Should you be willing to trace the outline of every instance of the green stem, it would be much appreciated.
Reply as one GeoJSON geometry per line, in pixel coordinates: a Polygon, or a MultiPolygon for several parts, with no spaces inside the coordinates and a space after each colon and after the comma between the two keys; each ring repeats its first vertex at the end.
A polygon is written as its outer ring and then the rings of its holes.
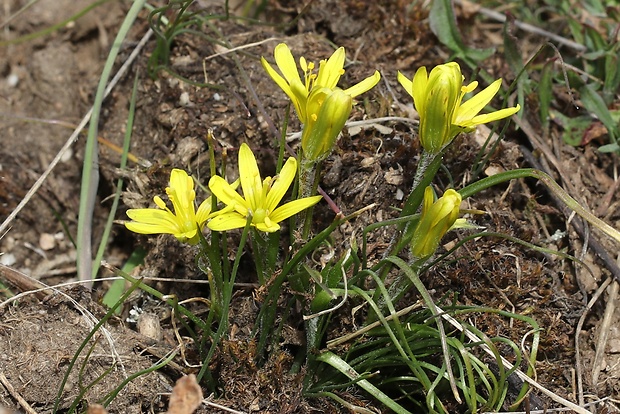
{"type": "MultiPolygon", "coordinates": [[[[200,371],[197,376],[197,381],[200,382],[204,375],[208,373],[210,361],[214,354],[223,336],[228,330],[229,322],[228,318],[235,280],[243,250],[244,250],[250,230],[252,217],[249,215],[243,231],[229,280],[224,280],[223,295],[223,301],[222,312],[220,317],[218,329],[215,334],[210,348],[204,360],[200,371]]],[[[215,389],[215,384],[209,384],[211,389],[215,389]]]]}

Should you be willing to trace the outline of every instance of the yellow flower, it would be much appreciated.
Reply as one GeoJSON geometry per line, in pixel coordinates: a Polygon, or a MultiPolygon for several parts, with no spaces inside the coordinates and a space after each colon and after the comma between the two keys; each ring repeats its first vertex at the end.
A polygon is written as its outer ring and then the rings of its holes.
{"type": "Polygon", "coordinates": [[[520,106],[502,109],[488,114],[478,115],[481,110],[489,103],[499,90],[502,80],[497,80],[467,101],[462,103],[465,94],[473,91],[479,83],[475,81],[466,86],[461,85],[464,79],[459,65],[453,62],[433,67],[429,76],[425,67],[419,68],[414,76],[411,81],[398,71],[398,80],[405,89],[413,98],[415,107],[420,117],[419,135],[423,148],[430,153],[438,153],[461,132],[471,132],[477,125],[505,118],[512,115],[520,110],[520,106]]]}
{"type": "Polygon", "coordinates": [[[303,198],[289,202],[279,207],[278,206],[294,179],[297,171],[297,161],[293,158],[289,158],[277,177],[268,177],[262,180],[254,155],[248,145],[244,143],[240,146],[239,157],[239,165],[240,181],[244,197],[237,193],[233,187],[221,177],[213,176],[209,182],[209,188],[214,196],[228,206],[220,212],[214,213],[214,217],[209,221],[208,226],[211,230],[222,231],[245,227],[248,217],[251,217],[251,225],[264,232],[275,232],[281,228],[278,223],[317,203],[322,197],[318,196],[303,198]]]}
{"type": "Polygon", "coordinates": [[[128,209],[127,214],[133,221],[125,223],[126,228],[134,232],[142,234],[173,234],[179,241],[197,245],[199,238],[198,231],[202,229],[211,212],[211,196],[202,202],[196,212],[194,204],[195,195],[193,178],[187,175],[185,171],[178,169],[172,169],[169,186],[165,189],[169,199],[172,203],[174,212],[170,210],[159,196],[154,196],[154,201],[159,209],[128,209]]]}
{"type": "MultiPolygon", "coordinates": [[[[288,46],[284,43],[280,43],[275,48],[274,55],[277,66],[282,74],[281,76],[262,56],[261,62],[265,70],[276,83],[288,96],[291,100],[302,124],[307,125],[310,116],[318,116],[318,111],[308,108],[308,97],[313,90],[319,88],[327,88],[334,91],[340,78],[344,73],[345,51],[343,47],[337,49],[328,60],[320,60],[318,74],[314,73],[315,64],[307,61],[302,56],[299,61],[304,77],[303,82],[299,74],[296,62],[288,46]]],[[[380,81],[380,73],[376,70],[373,75],[365,79],[359,83],[345,90],[343,92],[353,98],[369,90],[380,81]]]]}
{"type": "Polygon", "coordinates": [[[441,239],[456,223],[459,215],[459,209],[462,199],[460,194],[452,189],[448,189],[443,196],[435,201],[435,194],[429,185],[425,190],[421,215],[413,236],[411,243],[412,254],[417,258],[427,257],[435,252],[441,239]]]}

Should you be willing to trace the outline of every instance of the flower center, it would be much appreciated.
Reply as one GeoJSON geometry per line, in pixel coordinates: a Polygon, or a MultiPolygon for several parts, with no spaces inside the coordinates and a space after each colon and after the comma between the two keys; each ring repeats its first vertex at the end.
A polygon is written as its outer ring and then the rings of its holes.
{"type": "Polygon", "coordinates": [[[268,213],[270,213],[265,209],[261,208],[257,208],[252,214],[252,223],[255,224],[264,223],[266,218],[268,217],[268,213]]]}

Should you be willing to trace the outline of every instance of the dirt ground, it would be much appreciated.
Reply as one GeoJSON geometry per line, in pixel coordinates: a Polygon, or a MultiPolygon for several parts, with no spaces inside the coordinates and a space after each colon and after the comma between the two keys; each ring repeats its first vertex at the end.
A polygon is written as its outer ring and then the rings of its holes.
{"type": "MultiPolygon", "coordinates": [[[[411,100],[395,79],[398,70],[411,77],[419,66],[445,63],[451,56],[429,29],[428,7],[419,2],[393,1],[381,2],[316,0],[303,10],[293,2],[270,0],[266,22],[294,22],[286,28],[217,19],[201,29],[213,37],[223,36],[235,47],[250,45],[235,54],[192,34],[180,35],[173,44],[170,69],[193,82],[209,82],[214,88],[192,86],[161,70],[156,80],[147,76],[147,61],[155,43],[151,39],[127,74],[105,100],[100,125],[100,137],[122,146],[134,75],[140,76],[131,152],[151,164],[147,167],[131,163],[127,172],[118,170],[120,153],[100,144],[100,183],[93,230],[94,241],[101,237],[118,177],[127,179],[117,220],[125,220],[125,209],[150,206],[153,196],[162,193],[173,166],[207,176],[209,167],[205,135],[212,129],[220,150],[229,149],[231,174],[239,145],[245,141],[255,150],[262,169],[273,170],[277,156],[274,126],[281,126],[287,101],[261,67],[259,56],[271,57],[275,45],[284,40],[295,53],[315,62],[333,53],[333,44],[346,47],[348,62],[341,84],[348,87],[380,69],[383,81],[355,105],[351,120],[412,116],[411,100]]],[[[590,403],[605,399],[589,409],[617,413],[613,400],[620,399],[620,312],[608,309],[615,303],[612,285],[590,306],[585,306],[614,271],[589,248],[582,254],[583,239],[544,187],[531,180],[520,180],[485,191],[468,200],[468,208],[487,211],[475,223],[526,241],[581,257],[589,270],[561,257],[491,237],[466,244],[452,262],[431,269],[424,277],[425,284],[437,299],[457,294],[459,303],[485,305],[535,317],[543,330],[537,366],[538,382],[566,400],[590,403]],[[606,345],[599,342],[601,330],[608,333],[606,345]]],[[[73,129],[62,123],[77,125],[91,107],[103,62],[130,2],[110,1],[53,33],[19,44],[0,46],[0,219],[4,222],[66,142],[73,129]]],[[[108,284],[98,283],[92,296],[85,288],[72,287],[60,294],[46,291],[0,307],[0,407],[24,411],[19,395],[36,412],[52,412],[68,364],[82,341],[105,312],[99,301],[108,284]]],[[[420,151],[412,123],[391,121],[376,127],[346,130],[326,165],[321,185],[345,214],[377,202],[375,207],[339,229],[335,246],[344,245],[368,224],[394,217],[410,187],[420,151]]],[[[0,239],[1,276],[14,294],[33,287],[16,284],[19,272],[50,285],[76,280],[76,252],[71,237],[75,237],[85,136],[81,135],[0,239]]],[[[535,160],[555,166],[551,172],[578,201],[614,227],[620,228],[618,155],[597,152],[597,141],[575,148],[562,143],[558,124],[547,133],[536,120],[537,101],[527,96],[520,124],[511,126],[506,139],[495,152],[485,173],[531,166],[535,160]],[[539,154],[553,154],[554,162],[539,154]]],[[[178,344],[168,310],[144,294],[134,294],[120,317],[109,320],[87,359],[81,358],[65,384],[58,408],[64,412],[82,391],[82,409],[112,391],[127,375],[148,368],[178,344]],[[142,324],[128,321],[133,307],[145,310],[142,324]],[[110,374],[91,388],[86,386],[108,370],[110,374]],[[149,319],[155,328],[144,327],[149,319]]],[[[253,363],[248,321],[256,311],[251,290],[239,289],[230,318],[235,331],[214,361],[225,392],[209,400],[240,412],[341,412],[334,402],[302,398],[300,378],[287,373],[292,359],[285,353],[258,369],[253,363]]],[[[119,268],[139,245],[149,252],[136,274],[177,280],[152,282],[155,288],[183,299],[208,294],[193,260],[195,251],[171,237],[141,237],[116,224],[104,259],[119,268]]],[[[196,370],[191,354],[128,384],[109,407],[111,413],[164,412],[173,383],[182,375],[196,370]]],[[[54,25],[89,5],[91,0],[41,0],[4,26],[1,40],[16,38],[54,25]]],[[[483,65],[495,78],[514,79],[501,54],[501,24],[487,20],[481,27],[475,9],[456,7],[459,23],[470,46],[499,48],[483,65]]],[[[489,130],[482,126],[477,132],[460,138],[443,160],[451,175],[439,174],[439,187],[466,184],[471,166],[489,130]]],[[[482,317],[474,322],[480,330],[515,339],[524,334],[498,318],[482,317]]],[[[149,28],[143,11],[118,59],[122,62],[149,28]]],[[[387,229],[374,232],[369,244],[369,259],[380,257],[392,236],[387,229]]],[[[524,60],[547,39],[519,31],[524,60]]],[[[594,230],[589,234],[615,261],[619,247],[594,230]]],[[[324,203],[317,208],[315,228],[326,227],[334,215],[324,203]]],[[[223,15],[223,1],[196,1],[195,9],[223,15]]],[[[2,22],[28,2],[3,0],[2,22]]],[[[560,98],[553,104],[570,117],[578,111],[560,98]]],[[[544,395],[538,395],[542,409],[557,406],[544,395]]],[[[379,412],[361,393],[349,396],[379,412]]],[[[204,405],[198,412],[225,412],[204,405]]],[[[294,119],[289,131],[299,131],[300,124],[294,119]]],[[[250,273],[238,282],[255,283],[250,273]]],[[[289,342],[301,333],[291,327],[289,342]]],[[[453,244],[460,232],[443,240],[453,244]]]]}

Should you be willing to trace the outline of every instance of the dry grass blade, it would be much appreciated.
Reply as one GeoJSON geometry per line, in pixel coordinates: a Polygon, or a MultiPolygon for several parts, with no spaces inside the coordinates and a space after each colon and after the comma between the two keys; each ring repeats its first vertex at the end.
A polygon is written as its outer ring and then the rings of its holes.
{"type": "Polygon", "coordinates": [[[616,302],[618,295],[619,286],[618,282],[613,282],[608,293],[607,303],[602,321],[601,322],[598,327],[599,333],[598,339],[596,345],[596,352],[593,365],[592,363],[592,383],[596,388],[599,375],[602,368],[602,364],[608,339],[609,333],[612,327],[612,318],[616,309],[616,302]]]}

